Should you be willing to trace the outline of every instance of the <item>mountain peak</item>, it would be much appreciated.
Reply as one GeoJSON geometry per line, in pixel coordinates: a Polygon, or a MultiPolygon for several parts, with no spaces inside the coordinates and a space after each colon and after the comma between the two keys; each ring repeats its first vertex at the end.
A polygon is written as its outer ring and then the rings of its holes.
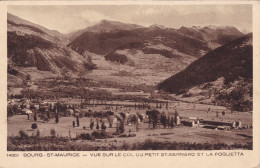
{"type": "Polygon", "coordinates": [[[153,24],[150,26],[148,27],[150,28],[163,29],[165,29],[165,26],[157,24],[153,24]]]}
{"type": "Polygon", "coordinates": [[[218,29],[218,26],[214,25],[208,25],[210,26],[205,26],[204,29],[210,29],[214,30],[218,29]]]}
{"type": "Polygon", "coordinates": [[[99,22],[101,23],[110,22],[108,20],[104,19],[99,22]]]}
{"type": "Polygon", "coordinates": [[[124,24],[118,21],[113,21],[102,19],[104,20],[102,20],[97,24],[124,24]]]}
{"type": "Polygon", "coordinates": [[[193,30],[194,29],[200,30],[202,28],[199,26],[192,26],[193,30]]]}

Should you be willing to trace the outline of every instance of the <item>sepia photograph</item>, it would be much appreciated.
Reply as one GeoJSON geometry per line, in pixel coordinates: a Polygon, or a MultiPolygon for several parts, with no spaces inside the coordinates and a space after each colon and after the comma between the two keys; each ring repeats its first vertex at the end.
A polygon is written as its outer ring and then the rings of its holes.
{"type": "Polygon", "coordinates": [[[254,150],[253,145],[253,90],[253,4],[160,5],[147,5],[136,4],[132,5],[7,5],[7,101],[7,138],[7,151],[114,151],[201,150],[205,151],[212,150],[254,150]]]}

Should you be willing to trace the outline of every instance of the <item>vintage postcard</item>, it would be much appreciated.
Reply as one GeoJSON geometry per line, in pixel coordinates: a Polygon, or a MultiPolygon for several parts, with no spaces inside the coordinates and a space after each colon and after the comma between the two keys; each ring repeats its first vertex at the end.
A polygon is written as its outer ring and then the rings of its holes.
{"type": "Polygon", "coordinates": [[[120,167],[210,167],[234,167],[249,168],[259,166],[259,92],[259,76],[258,72],[259,54],[259,18],[260,3],[254,1],[208,2],[188,1],[184,2],[152,1],[97,1],[61,1],[19,1],[0,2],[1,33],[1,138],[0,167],[120,167]]]}

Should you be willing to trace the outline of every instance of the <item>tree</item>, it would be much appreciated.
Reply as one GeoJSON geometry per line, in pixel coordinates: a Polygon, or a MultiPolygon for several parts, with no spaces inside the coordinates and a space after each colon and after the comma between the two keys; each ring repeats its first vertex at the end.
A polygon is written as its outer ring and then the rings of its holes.
{"type": "Polygon", "coordinates": [[[162,115],[162,123],[164,127],[164,130],[166,128],[167,124],[167,119],[166,115],[162,115]]]}
{"type": "Polygon", "coordinates": [[[109,125],[110,128],[112,128],[113,120],[114,119],[110,116],[107,117],[107,118],[109,125]]]}
{"type": "Polygon", "coordinates": [[[56,132],[55,129],[51,129],[50,132],[51,137],[55,137],[56,136],[56,132]]]}
{"type": "Polygon", "coordinates": [[[101,128],[104,132],[106,129],[106,127],[104,122],[102,122],[101,128]]]}
{"type": "Polygon", "coordinates": [[[50,113],[51,112],[47,111],[47,116],[50,120],[50,113]]]}
{"type": "Polygon", "coordinates": [[[120,133],[124,133],[125,132],[125,128],[124,123],[123,121],[120,121],[119,130],[120,133]]]}
{"type": "Polygon", "coordinates": [[[31,126],[32,129],[37,129],[37,124],[35,123],[34,122],[31,126]]]}
{"type": "Polygon", "coordinates": [[[15,113],[15,111],[14,111],[12,106],[8,105],[7,112],[8,112],[7,115],[9,117],[13,116],[15,113]]]}
{"type": "Polygon", "coordinates": [[[87,55],[87,61],[83,61],[85,62],[83,63],[85,68],[86,69],[91,72],[93,69],[97,69],[97,65],[92,62],[92,58],[91,55],[87,55]]]}
{"type": "Polygon", "coordinates": [[[59,116],[56,112],[55,118],[55,122],[58,123],[59,121],[59,116]]]}
{"type": "Polygon", "coordinates": [[[65,103],[63,106],[64,118],[66,115],[67,105],[65,103]]]}
{"type": "Polygon", "coordinates": [[[64,66],[65,67],[61,68],[61,75],[64,77],[68,77],[69,75],[69,70],[64,66]]]}
{"type": "Polygon", "coordinates": [[[92,120],[90,124],[90,129],[93,130],[94,124],[94,122],[92,120]]]}
{"type": "Polygon", "coordinates": [[[139,129],[139,123],[137,122],[135,126],[136,126],[136,130],[138,133],[139,129]]]}
{"type": "Polygon", "coordinates": [[[99,123],[97,121],[97,124],[96,129],[99,130],[99,123]]]}
{"type": "Polygon", "coordinates": [[[172,116],[171,118],[170,125],[172,129],[174,126],[174,118],[172,116]]]}
{"type": "Polygon", "coordinates": [[[36,96],[36,92],[33,90],[28,88],[31,86],[27,85],[26,88],[21,91],[22,94],[24,98],[27,98],[31,100],[31,98],[37,97],[36,96]]]}
{"type": "Polygon", "coordinates": [[[167,125],[169,129],[171,123],[171,119],[169,115],[167,119],[167,125]]]}
{"type": "Polygon", "coordinates": [[[34,118],[35,123],[37,120],[37,113],[35,111],[34,118]]]}
{"type": "Polygon", "coordinates": [[[78,128],[80,124],[79,121],[79,117],[78,115],[76,120],[77,122],[77,126],[78,128]]]}

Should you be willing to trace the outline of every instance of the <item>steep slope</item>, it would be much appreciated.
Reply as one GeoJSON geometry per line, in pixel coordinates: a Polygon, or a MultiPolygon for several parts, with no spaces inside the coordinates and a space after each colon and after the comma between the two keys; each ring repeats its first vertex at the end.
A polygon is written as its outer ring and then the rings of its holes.
{"type": "Polygon", "coordinates": [[[50,30],[40,25],[38,25],[23,19],[9,13],[7,14],[9,30],[11,28],[10,25],[13,25],[12,29],[16,29],[16,31],[22,31],[18,29],[23,29],[25,32],[25,29],[27,29],[27,33],[29,33],[29,31],[33,31],[36,32],[41,33],[41,35],[50,40],[53,41],[64,44],[66,44],[68,43],[68,39],[62,34],[55,30],[50,30]]]}
{"type": "Polygon", "coordinates": [[[241,77],[248,79],[252,79],[252,69],[253,65],[252,58],[253,60],[252,41],[252,33],[239,38],[208,53],[204,56],[195,61],[191,64],[184,70],[169,78],[159,84],[158,88],[172,93],[177,93],[192,87],[198,85],[208,82],[214,81],[221,77],[224,77],[226,83],[231,82],[241,77]]]}
{"type": "Polygon", "coordinates": [[[49,71],[53,73],[60,74],[65,70],[71,72],[77,72],[82,71],[87,69],[86,65],[85,67],[86,60],[83,56],[72,50],[64,44],[65,40],[60,33],[55,31],[49,30],[43,27],[24,20],[8,13],[8,43],[8,65],[14,68],[17,67],[36,67],[40,71],[49,71]]]}

